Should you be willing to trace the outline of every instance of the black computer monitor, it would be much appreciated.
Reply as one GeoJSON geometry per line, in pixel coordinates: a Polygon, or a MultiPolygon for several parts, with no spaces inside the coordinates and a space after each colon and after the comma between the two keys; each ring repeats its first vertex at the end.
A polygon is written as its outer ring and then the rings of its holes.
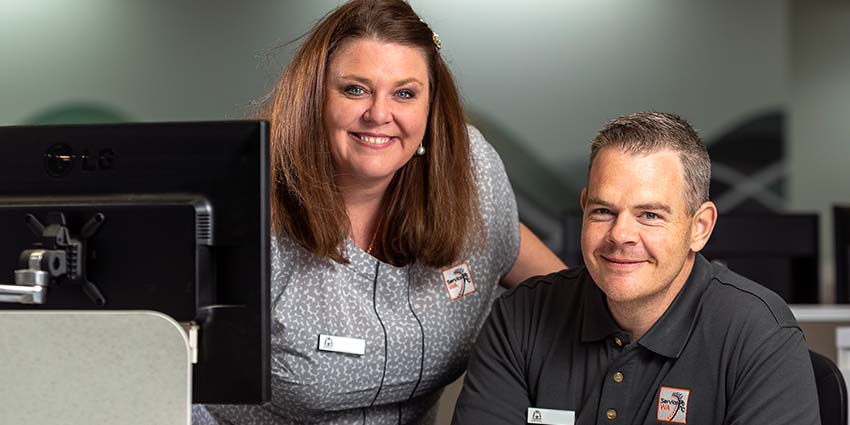
{"type": "MultiPolygon", "coordinates": [[[[724,263],[732,270],[765,286],[782,296],[786,302],[796,304],[819,303],[819,221],[817,214],[728,213],[721,214],[710,240],[701,252],[707,259],[724,263]]],[[[581,234],[582,216],[580,211],[571,211],[562,216],[563,236],[563,246],[560,257],[570,267],[583,265],[581,249],[581,234]]]]}
{"type": "Polygon", "coordinates": [[[843,304],[850,303],[850,206],[833,206],[833,220],[835,285],[836,302],[843,304]]]}
{"type": "Polygon", "coordinates": [[[725,263],[732,270],[776,292],[789,304],[815,304],[819,302],[820,275],[819,218],[817,214],[763,213],[726,213],[719,216],[718,221],[709,241],[701,253],[708,259],[725,263]]]}
{"type": "Polygon", "coordinates": [[[264,121],[0,127],[0,285],[0,309],[156,310],[182,322],[195,322],[199,327],[198,361],[193,367],[193,403],[260,403],[270,399],[269,201],[268,126],[264,121]],[[15,290],[39,288],[39,293],[21,297],[15,290]]]}
{"type": "Polygon", "coordinates": [[[572,210],[563,214],[561,219],[562,233],[562,244],[559,256],[566,265],[571,268],[583,266],[584,264],[581,247],[581,233],[583,216],[581,210],[572,210]]]}

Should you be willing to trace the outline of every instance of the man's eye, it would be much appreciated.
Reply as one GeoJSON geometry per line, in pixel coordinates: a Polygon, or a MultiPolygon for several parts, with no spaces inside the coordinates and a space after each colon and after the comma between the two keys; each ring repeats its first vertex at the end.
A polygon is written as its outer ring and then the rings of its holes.
{"type": "Polygon", "coordinates": [[[611,214],[611,211],[609,209],[605,208],[599,208],[595,209],[591,212],[592,214],[601,215],[607,215],[611,214]]]}
{"type": "Polygon", "coordinates": [[[344,88],[344,92],[349,95],[354,96],[360,96],[365,94],[366,92],[364,88],[359,86],[349,86],[344,88]]]}
{"type": "Polygon", "coordinates": [[[403,90],[399,90],[396,94],[397,96],[403,99],[411,99],[416,97],[416,94],[412,91],[408,89],[401,89],[403,90]]]}
{"type": "Polygon", "coordinates": [[[650,212],[644,212],[643,214],[644,218],[651,220],[655,220],[659,218],[660,218],[656,213],[650,212]]]}

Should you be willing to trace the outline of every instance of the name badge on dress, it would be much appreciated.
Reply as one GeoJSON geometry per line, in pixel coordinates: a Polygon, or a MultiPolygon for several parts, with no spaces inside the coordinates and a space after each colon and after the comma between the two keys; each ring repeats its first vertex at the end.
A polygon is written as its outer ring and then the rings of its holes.
{"type": "Polygon", "coordinates": [[[574,425],[575,421],[575,412],[568,410],[543,409],[539,408],[529,407],[527,413],[527,422],[531,424],[558,425],[574,425]]]}
{"type": "Polygon", "coordinates": [[[465,296],[471,295],[477,291],[476,286],[474,282],[468,261],[464,261],[441,272],[448,295],[451,301],[455,301],[465,296]]]}
{"type": "Polygon", "coordinates": [[[319,337],[318,349],[321,351],[335,352],[358,355],[365,355],[365,340],[363,339],[337,336],[320,334],[319,337]]]}

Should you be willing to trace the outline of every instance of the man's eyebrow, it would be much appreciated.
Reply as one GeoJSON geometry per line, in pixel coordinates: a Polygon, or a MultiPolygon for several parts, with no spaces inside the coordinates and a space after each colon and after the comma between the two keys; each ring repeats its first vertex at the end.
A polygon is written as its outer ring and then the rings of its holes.
{"type": "Polygon", "coordinates": [[[597,198],[592,198],[592,197],[587,199],[586,203],[588,204],[586,205],[597,205],[602,206],[608,208],[613,208],[613,204],[597,198]]]}
{"type": "Polygon", "coordinates": [[[644,210],[660,210],[672,215],[672,210],[669,206],[665,204],[653,203],[648,204],[643,204],[635,206],[634,208],[644,210]]]}

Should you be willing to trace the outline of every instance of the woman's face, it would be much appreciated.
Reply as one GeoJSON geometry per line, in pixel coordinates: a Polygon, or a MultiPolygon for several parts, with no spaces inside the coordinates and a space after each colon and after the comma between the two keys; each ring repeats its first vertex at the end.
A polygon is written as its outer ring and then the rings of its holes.
{"type": "Polygon", "coordinates": [[[429,72],[425,53],[417,48],[365,38],[350,40],[340,46],[331,58],[326,77],[324,109],[324,125],[330,140],[330,149],[336,172],[336,183],[344,188],[354,184],[359,185],[388,184],[397,170],[409,161],[424,138],[429,110],[429,72]]]}

